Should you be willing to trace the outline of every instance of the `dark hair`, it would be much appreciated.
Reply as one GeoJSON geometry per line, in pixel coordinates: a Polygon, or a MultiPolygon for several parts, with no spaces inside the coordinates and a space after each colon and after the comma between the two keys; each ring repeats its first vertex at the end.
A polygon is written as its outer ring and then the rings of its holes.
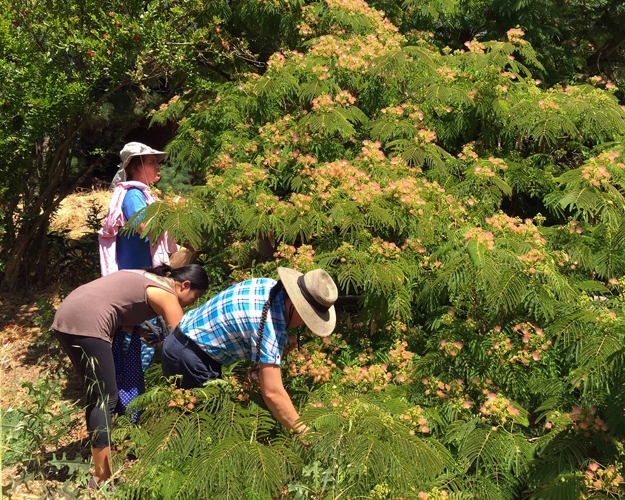
{"type": "Polygon", "coordinates": [[[133,172],[137,166],[142,165],[142,162],[140,156],[142,155],[138,155],[131,157],[128,163],[125,168],[126,176],[128,180],[132,180],[133,175],[133,172]]]}
{"type": "Polygon", "coordinates": [[[145,271],[156,275],[171,278],[177,282],[190,281],[190,288],[193,290],[200,290],[204,291],[208,289],[208,277],[206,272],[202,266],[198,264],[191,264],[177,268],[173,268],[168,265],[161,265],[154,268],[145,269],[145,271]]]}
{"type": "Polygon", "coordinates": [[[269,296],[264,305],[263,308],[258,330],[258,340],[256,354],[256,364],[260,363],[260,356],[261,346],[264,334],[264,329],[269,309],[272,303],[275,299],[277,295],[280,291],[284,290],[283,282],[279,281],[271,288],[269,296]]]}

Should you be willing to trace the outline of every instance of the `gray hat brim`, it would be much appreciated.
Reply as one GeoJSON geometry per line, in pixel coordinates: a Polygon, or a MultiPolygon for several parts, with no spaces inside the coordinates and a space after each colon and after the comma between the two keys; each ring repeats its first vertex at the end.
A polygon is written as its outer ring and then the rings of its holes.
{"type": "Polygon", "coordinates": [[[138,156],[150,155],[154,155],[157,156],[157,160],[159,163],[163,161],[168,155],[168,153],[155,150],[152,151],[154,152],[149,152],[141,153],[129,156],[124,162],[121,167],[125,170],[129,163],[132,158],[138,156]]]}
{"type": "Polygon", "coordinates": [[[157,150],[139,142],[131,142],[126,144],[125,144],[120,153],[120,157],[122,160],[122,168],[125,169],[132,158],[137,156],[150,155],[155,155],[159,163],[165,159],[169,154],[166,152],[157,150]]]}

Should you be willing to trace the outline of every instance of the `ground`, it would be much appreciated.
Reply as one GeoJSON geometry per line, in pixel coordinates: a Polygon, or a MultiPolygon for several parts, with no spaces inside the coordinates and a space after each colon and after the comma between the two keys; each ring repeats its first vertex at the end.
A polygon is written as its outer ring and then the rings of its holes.
{"type": "MultiPolygon", "coordinates": [[[[67,459],[79,458],[88,459],[90,454],[83,414],[79,407],[81,394],[80,382],[74,374],[68,361],[47,328],[62,295],[78,283],[68,284],[61,279],[55,283],[46,285],[44,289],[35,286],[9,294],[0,295],[0,408],[3,413],[12,408],[27,408],[33,404],[22,384],[30,382],[36,385],[44,380],[59,381],[61,394],[60,400],[52,399],[46,405],[45,416],[60,414],[62,403],[75,405],[68,434],[52,445],[44,446],[43,458],[47,461],[55,452],[59,459],[65,451],[67,459]]],[[[52,231],[67,231],[68,238],[77,241],[92,230],[87,225],[87,217],[95,206],[101,217],[105,211],[111,194],[106,191],[89,191],[68,197],[62,204],[55,216],[51,227],[52,231]]],[[[15,466],[6,468],[2,466],[3,493],[13,498],[68,498],[68,495],[48,493],[63,487],[64,475],[55,474],[46,469],[47,475],[45,482],[40,475],[14,487],[14,482],[21,470],[15,466]]],[[[97,263],[94,263],[92,272],[97,272],[97,263]]]]}

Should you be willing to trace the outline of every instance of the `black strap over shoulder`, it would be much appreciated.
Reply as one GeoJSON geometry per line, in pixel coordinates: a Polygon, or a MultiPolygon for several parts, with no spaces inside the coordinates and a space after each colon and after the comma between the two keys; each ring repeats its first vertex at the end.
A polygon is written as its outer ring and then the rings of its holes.
{"type": "Polygon", "coordinates": [[[264,305],[258,330],[257,332],[258,340],[256,351],[256,357],[255,361],[257,365],[260,363],[260,357],[262,342],[264,335],[264,330],[269,308],[270,308],[271,304],[277,295],[280,291],[284,290],[283,282],[279,281],[271,288],[269,296],[267,300],[264,305]]]}

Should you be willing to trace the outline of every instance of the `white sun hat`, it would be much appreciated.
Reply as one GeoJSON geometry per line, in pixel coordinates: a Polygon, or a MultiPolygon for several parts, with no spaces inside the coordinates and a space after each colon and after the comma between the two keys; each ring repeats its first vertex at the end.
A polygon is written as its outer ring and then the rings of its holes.
{"type": "Polygon", "coordinates": [[[117,183],[126,181],[126,172],[125,170],[132,158],[136,156],[149,155],[153,155],[157,156],[157,160],[159,163],[167,157],[168,153],[154,149],[142,143],[136,142],[132,142],[125,144],[120,153],[121,162],[118,166],[118,170],[109,188],[113,190],[117,183]]]}
{"type": "Polygon", "coordinates": [[[336,313],[334,305],[338,297],[338,289],[331,276],[323,268],[310,271],[305,274],[285,267],[278,267],[278,274],[293,305],[308,328],[316,335],[322,337],[329,336],[334,330],[336,323],[336,313]]]}

